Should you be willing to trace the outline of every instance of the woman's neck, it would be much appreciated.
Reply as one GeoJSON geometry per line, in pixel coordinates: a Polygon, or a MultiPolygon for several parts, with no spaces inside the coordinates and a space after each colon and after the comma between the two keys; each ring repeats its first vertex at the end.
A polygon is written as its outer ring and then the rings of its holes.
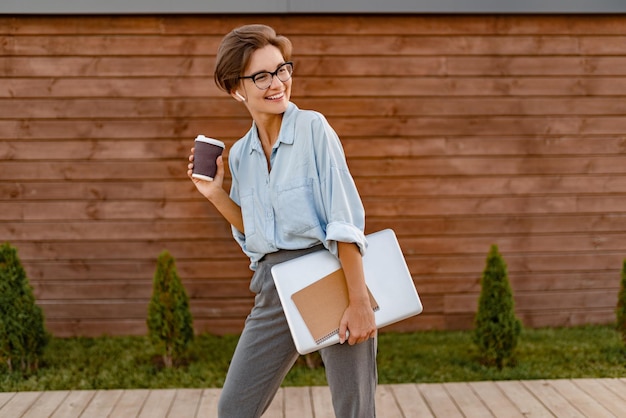
{"type": "Polygon", "coordinates": [[[263,117],[259,117],[255,118],[255,122],[258,135],[269,165],[271,151],[279,136],[282,122],[283,114],[277,115],[266,115],[263,117]]]}

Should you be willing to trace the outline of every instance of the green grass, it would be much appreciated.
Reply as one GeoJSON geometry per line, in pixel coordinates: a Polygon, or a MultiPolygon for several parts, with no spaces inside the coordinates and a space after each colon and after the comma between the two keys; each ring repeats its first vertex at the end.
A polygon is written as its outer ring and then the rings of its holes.
{"type": "MultiPolygon", "coordinates": [[[[380,383],[437,382],[491,380],[609,377],[626,377],[626,351],[617,331],[611,326],[588,326],[571,328],[528,329],[523,331],[516,353],[515,366],[500,370],[483,366],[477,361],[477,352],[471,341],[471,331],[455,332],[432,331],[401,334],[393,333],[382,333],[379,338],[378,370],[380,383]]],[[[39,371],[25,377],[15,373],[8,373],[6,367],[0,365],[0,391],[136,388],[158,388],[221,387],[231,355],[237,342],[237,336],[223,336],[199,335],[195,339],[188,358],[178,367],[170,370],[162,368],[146,337],[118,337],[53,339],[47,348],[39,371]]],[[[323,367],[309,369],[301,358],[285,379],[284,386],[326,385],[323,367]]]]}

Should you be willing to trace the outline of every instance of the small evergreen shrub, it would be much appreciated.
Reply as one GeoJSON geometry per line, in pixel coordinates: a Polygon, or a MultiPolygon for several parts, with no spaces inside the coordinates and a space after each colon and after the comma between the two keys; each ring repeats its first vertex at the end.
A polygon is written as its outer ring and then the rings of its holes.
{"type": "Polygon", "coordinates": [[[496,245],[492,245],[486,261],[486,266],[481,281],[481,291],[478,304],[478,309],[475,319],[475,329],[473,335],[473,341],[478,347],[481,359],[485,364],[498,366],[499,370],[512,359],[514,350],[518,342],[522,327],[520,320],[516,318],[514,311],[514,302],[512,292],[508,278],[507,267],[496,245]]]}
{"type": "Polygon", "coordinates": [[[45,328],[43,311],[36,305],[33,290],[29,283],[25,272],[18,257],[17,250],[8,243],[4,243],[0,248],[0,361],[5,362],[10,372],[19,369],[23,374],[37,369],[41,357],[50,337],[45,328]]]}
{"type": "Polygon", "coordinates": [[[169,368],[187,352],[188,346],[194,336],[192,317],[189,306],[189,299],[177,273],[174,258],[166,251],[162,251],[157,260],[157,266],[153,282],[153,291],[151,300],[149,304],[147,322],[150,339],[157,351],[162,357],[165,366],[169,368]]]}
{"type": "Polygon", "coordinates": [[[621,281],[616,312],[617,316],[617,327],[622,337],[623,342],[626,346],[626,258],[623,262],[623,265],[621,273],[621,281]]]}

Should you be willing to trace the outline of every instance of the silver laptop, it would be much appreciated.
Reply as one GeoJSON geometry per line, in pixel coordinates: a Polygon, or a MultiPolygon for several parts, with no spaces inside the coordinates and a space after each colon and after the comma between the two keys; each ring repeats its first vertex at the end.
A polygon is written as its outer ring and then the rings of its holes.
{"type": "MultiPolygon", "coordinates": [[[[376,325],[380,328],[421,313],[423,308],[402,252],[394,232],[390,229],[387,229],[367,235],[368,247],[363,261],[366,284],[376,303],[375,315],[376,325]]],[[[303,355],[340,342],[336,328],[322,339],[316,340],[301,313],[292,296],[322,279],[328,277],[341,268],[339,260],[326,250],[308,254],[273,266],[272,273],[281,302],[298,352],[303,355]]],[[[324,311],[325,300],[319,300],[320,312],[324,311]]]]}

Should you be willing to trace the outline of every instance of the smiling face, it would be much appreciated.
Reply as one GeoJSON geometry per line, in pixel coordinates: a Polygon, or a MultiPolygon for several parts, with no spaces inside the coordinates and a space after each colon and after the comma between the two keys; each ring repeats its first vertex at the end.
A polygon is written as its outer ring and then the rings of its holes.
{"type": "MultiPolygon", "coordinates": [[[[286,110],[290,99],[292,79],[290,79],[285,82],[280,81],[278,77],[274,76],[269,88],[265,90],[259,89],[250,78],[240,79],[239,89],[230,93],[236,100],[243,101],[236,93],[237,92],[246,99],[244,102],[255,120],[278,115],[282,115],[286,110]]],[[[268,45],[253,52],[244,73],[245,76],[253,75],[263,71],[273,73],[286,61],[278,48],[272,45],[268,45]]]]}

